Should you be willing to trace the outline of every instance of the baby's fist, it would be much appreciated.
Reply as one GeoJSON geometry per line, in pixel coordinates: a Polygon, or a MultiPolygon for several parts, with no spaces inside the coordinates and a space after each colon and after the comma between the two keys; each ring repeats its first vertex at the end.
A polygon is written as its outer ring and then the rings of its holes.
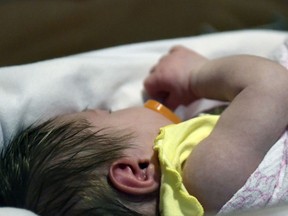
{"type": "Polygon", "coordinates": [[[180,104],[187,105],[197,99],[194,93],[193,84],[197,78],[197,74],[199,70],[208,60],[208,59],[197,53],[189,49],[182,46],[174,46],[167,55],[163,56],[159,61],[152,69],[149,76],[145,79],[144,84],[146,90],[149,96],[157,100],[159,100],[164,104],[170,108],[173,109],[177,108],[180,104]]]}

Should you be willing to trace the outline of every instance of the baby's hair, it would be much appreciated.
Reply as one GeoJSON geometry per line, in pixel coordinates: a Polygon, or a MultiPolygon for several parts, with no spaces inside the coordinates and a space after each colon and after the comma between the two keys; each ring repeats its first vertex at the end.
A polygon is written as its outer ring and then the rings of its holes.
{"type": "Polygon", "coordinates": [[[138,198],[132,202],[129,197],[118,192],[111,186],[108,177],[109,168],[112,162],[124,156],[123,151],[131,146],[133,135],[123,131],[117,132],[110,129],[104,129],[94,132],[91,130],[91,126],[87,120],[69,121],[61,121],[61,118],[56,118],[35,126],[31,126],[18,133],[2,151],[0,157],[0,205],[16,207],[29,209],[40,215],[67,215],[71,216],[76,215],[144,215],[132,209],[141,209],[141,204],[146,198],[138,198]]]}

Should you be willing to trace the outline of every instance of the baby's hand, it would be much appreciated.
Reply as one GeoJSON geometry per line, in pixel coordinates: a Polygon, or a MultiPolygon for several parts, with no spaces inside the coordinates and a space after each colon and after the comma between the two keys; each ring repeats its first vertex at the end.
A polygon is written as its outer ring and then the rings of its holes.
{"type": "Polygon", "coordinates": [[[195,83],[197,78],[197,74],[199,70],[208,60],[208,59],[197,53],[187,48],[181,46],[177,46],[172,48],[168,54],[162,57],[156,65],[152,69],[149,76],[145,79],[144,84],[146,90],[149,96],[160,101],[171,109],[175,109],[179,104],[187,105],[197,99],[194,93],[193,87],[193,83],[195,83]]]}

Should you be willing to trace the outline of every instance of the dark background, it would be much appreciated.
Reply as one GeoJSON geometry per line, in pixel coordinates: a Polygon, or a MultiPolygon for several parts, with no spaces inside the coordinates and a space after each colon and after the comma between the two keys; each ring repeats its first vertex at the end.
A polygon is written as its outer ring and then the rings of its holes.
{"type": "Polygon", "coordinates": [[[288,0],[282,0],[64,0],[13,0],[1,0],[0,5],[0,66],[28,63],[77,53],[102,48],[123,44],[203,34],[230,30],[247,29],[265,29],[288,30],[288,0]]]}

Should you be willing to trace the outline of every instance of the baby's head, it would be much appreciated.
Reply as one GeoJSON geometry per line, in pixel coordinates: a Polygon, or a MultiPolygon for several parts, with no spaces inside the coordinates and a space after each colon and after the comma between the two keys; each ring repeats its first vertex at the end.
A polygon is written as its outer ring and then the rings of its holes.
{"type": "Polygon", "coordinates": [[[159,191],[160,171],[158,165],[158,160],[153,150],[153,142],[161,127],[172,123],[168,119],[154,111],[144,108],[131,108],[111,113],[99,110],[89,110],[79,113],[62,116],[34,127],[27,128],[16,136],[1,156],[0,173],[1,182],[0,189],[0,205],[27,208],[41,215],[158,215],[157,207],[159,191]]]}

